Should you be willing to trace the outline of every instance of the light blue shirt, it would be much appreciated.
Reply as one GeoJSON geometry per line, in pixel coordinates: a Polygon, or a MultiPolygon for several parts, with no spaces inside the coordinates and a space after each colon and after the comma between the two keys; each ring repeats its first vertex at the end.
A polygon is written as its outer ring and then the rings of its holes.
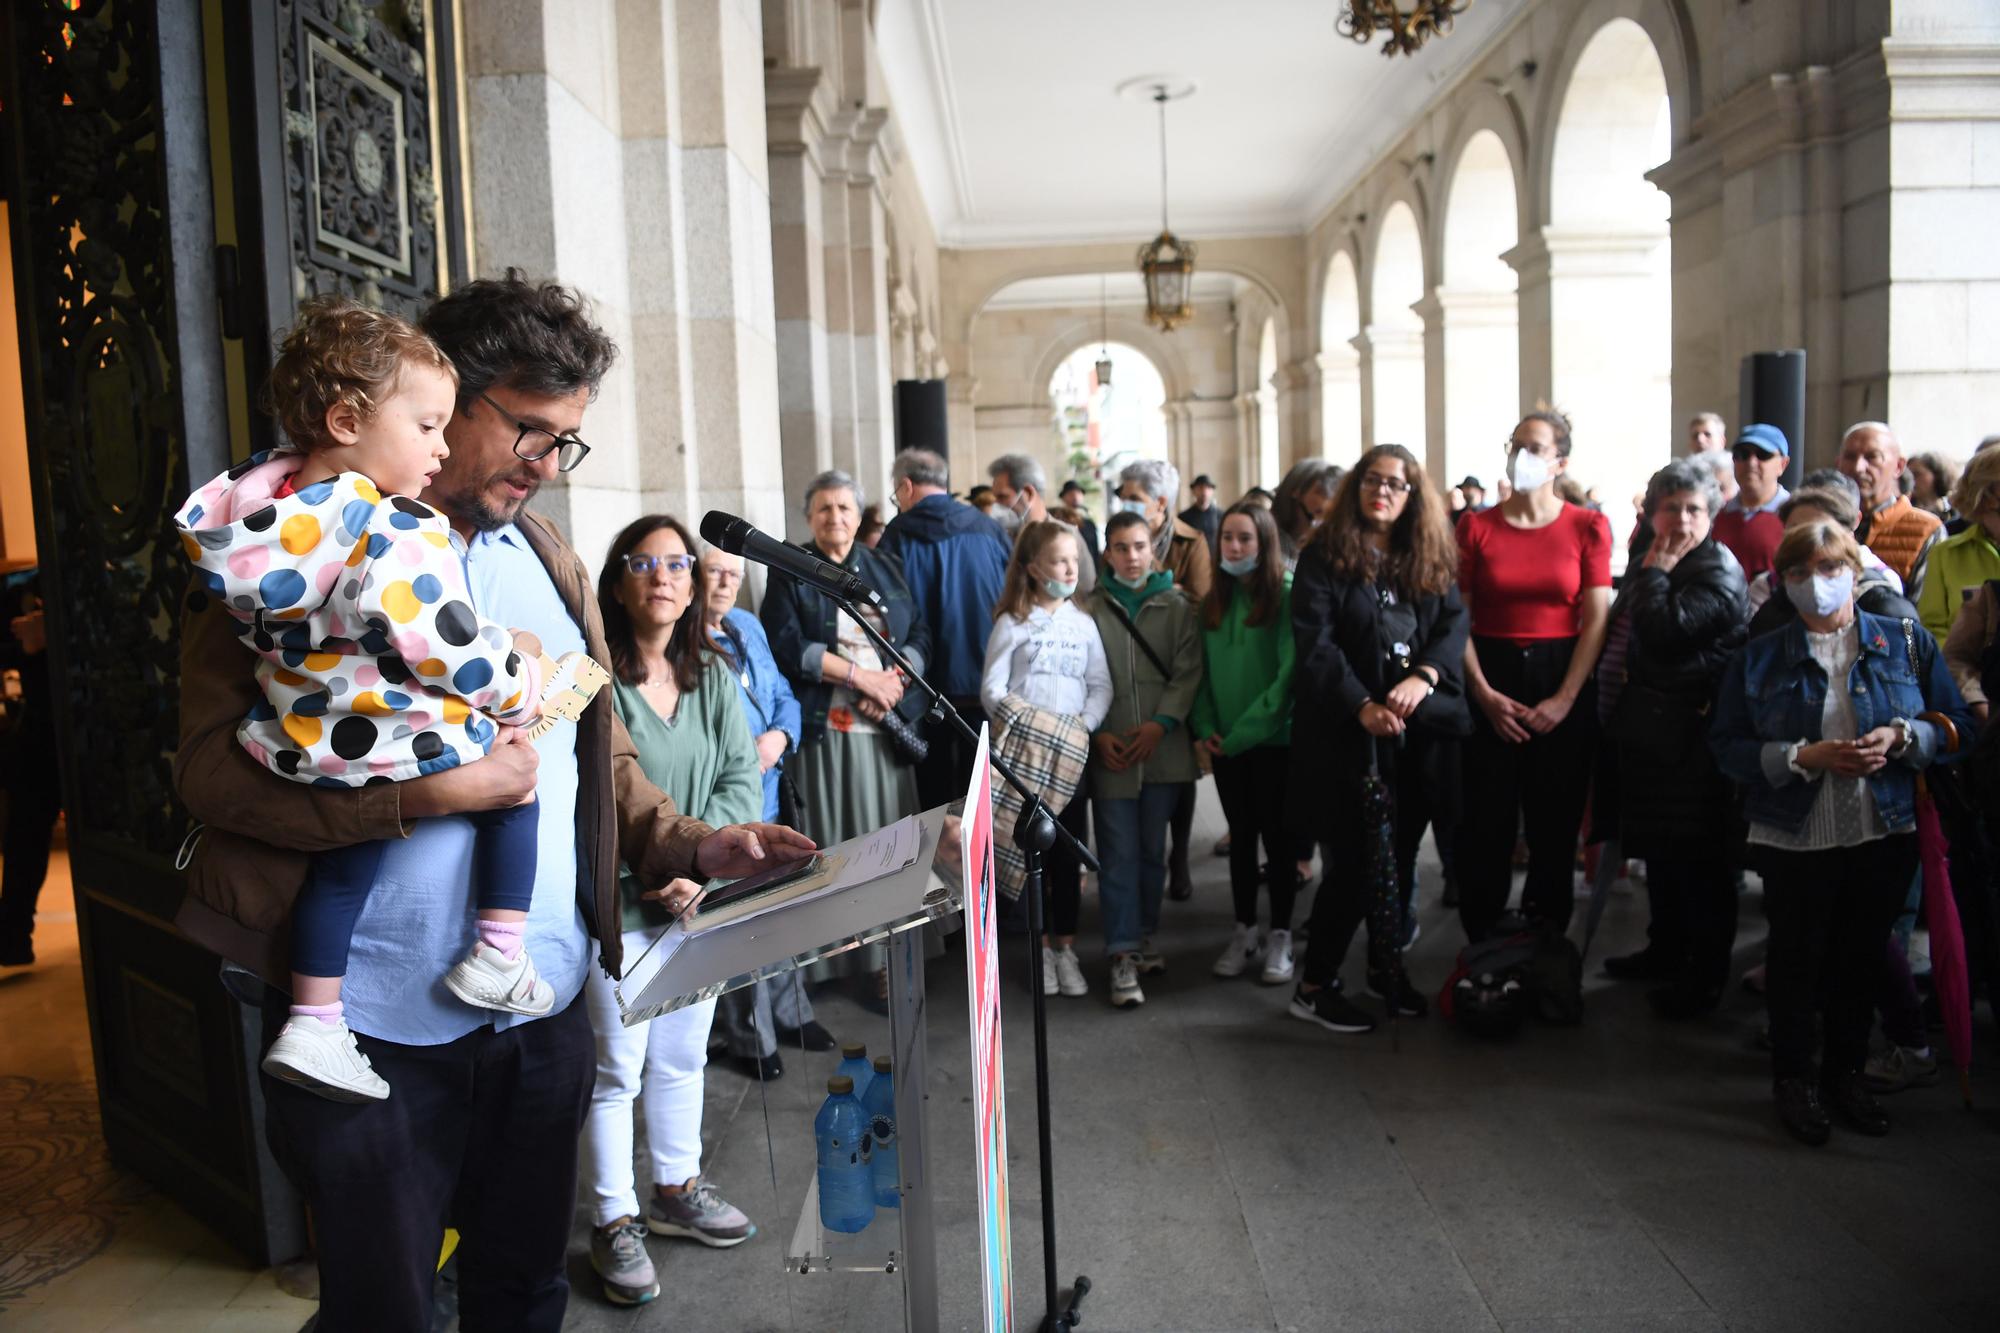
{"type": "MultiPolygon", "coordinates": [[[[374,886],[354,930],[342,998],[349,1027],[375,1038],[408,1045],[442,1045],[488,1024],[502,1029],[531,1019],[465,1005],[444,987],[442,977],[472,948],[476,929],[470,882],[475,829],[459,816],[418,820],[407,839],[390,840],[374,886]]],[[[593,952],[578,903],[576,726],[560,722],[538,741],[539,849],[525,943],[541,976],[555,991],[558,1013],[580,994],[593,952]]],[[[551,658],[585,650],[584,639],[542,563],[516,526],[510,525],[474,537],[466,555],[467,580],[481,615],[502,625],[537,633],[551,658]]]]}

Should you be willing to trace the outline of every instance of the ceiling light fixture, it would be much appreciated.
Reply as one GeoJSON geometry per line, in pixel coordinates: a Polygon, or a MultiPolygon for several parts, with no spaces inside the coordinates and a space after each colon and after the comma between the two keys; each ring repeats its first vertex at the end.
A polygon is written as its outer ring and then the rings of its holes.
{"type": "Polygon", "coordinates": [[[1343,0],[1342,10],[1336,22],[1337,32],[1365,45],[1379,33],[1386,34],[1381,51],[1385,56],[1414,55],[1431,37],[1448,35],[1456,17],[1470,7],[1472,0],[1417,0],[1413,5],[1400,0],[1343,0]]]}
{"type": "Polygon", "coordinates": [[[1113,364],[1108,352],[1108,316],[1106,299],[1107,279],[1105,275],[1100,274],[1100,307],[1101,337],[1100,358],[1095,362],[1094,369],[1099,387],[1108,388],[1111,383],[1113,364]]]}
{"type": "Polygon", "coordinates": [[[1178,91],[1163,82],[1151,86],[1151,98],[1159,108],[1162,197],[1162,233],[1141,248],[1137,256],[1146,287],[1148,321],[1167,333],[1192,317],[1191,289],[1196,247],[1175,236],[1168,225],[1166,106],[1169,101],[1192,94],[1192,85],[1178,91]]]}

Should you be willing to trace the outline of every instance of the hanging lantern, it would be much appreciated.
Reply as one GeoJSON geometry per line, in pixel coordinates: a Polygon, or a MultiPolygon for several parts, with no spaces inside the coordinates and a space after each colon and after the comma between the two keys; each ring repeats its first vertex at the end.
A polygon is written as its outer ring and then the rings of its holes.
{"type": "Polygon", "coordinates": [[[1148,321],[1167,333],[1192,317],[1191,294],[1195,255],[1195,246],[1175,236],[1168,225],[1167,153],[1165,115],[1166,105],[1173,95],[1165,84],[1154,85],[1153,99],[1159,107],[1162,195],[1162,232],[1138,251],[1138,262],[1145,281],[1148,321]]]}
{"type": "Polygon", "coordinates": [[[1101,339],[1100,358],[1093,364],[1098,386],[1108,388],[1111,383],[1113,364],[1108,351],[1108,311],[1106,297],[1107,281],[1104,275],[1100,275],[1100,331],[1101,339]]]}

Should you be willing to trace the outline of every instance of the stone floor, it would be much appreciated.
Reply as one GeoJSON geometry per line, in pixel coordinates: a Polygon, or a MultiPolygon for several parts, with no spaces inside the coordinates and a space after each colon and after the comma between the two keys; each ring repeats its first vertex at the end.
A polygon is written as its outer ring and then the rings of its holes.
{"type": "MultiPolygon", "coordinates": [[[[1982,1069],[1974,1081],[1982,1110],[1966,1113],[1945,1085],[1891,1098],[1897,1130],[1883,1141],[1842,1134],[1818,1152],[1785,1139],[1769,1109],[1767,1061],[1753,1046],[1760,1005],[1740,993],[1711,1021],[1667,1028],[1651,1018],[1639,988],[1590,980],[1590,1015],[1580,1029],[1530,1029],[1508,1044],[1477,1043],[1431,1019],[1359,1037],[1340,1037],[1283,1017],[1286,991],[1208,975],[1230,925],[1224,863],[1205,854],[1221,828],[1206,792],[1197,828],[1196,898],[1167,906],[1162,943],[1171,965],[1136,1013],[1108,1008],[1102,967],[1091,966],[1092,998],[1050,1002],[1060,1281],[1087,1272],[1094,1285],[1085,1330],[1584,1329],[1906,1330],[1990,1327],[2000,1300],[2000,1075],[1982,1069]]],[[[810,1120],[835,1056],[788,1057],[787,1076],[763,1090],[719,1068],[708,1079],[708,1172],[764,1229],[734,1251],[654,1239],[663,1296],[634,1311],[605,1304],[588,1267],[586,1217],[578,1213],[569,1326],[578,1329],[822,1330],[899,1327],[897,1281],[872,1274],[786,1275],[782,1260],[812,1166],[810,1120]]],[[[1042,1285],[1030,1011],[1020,948],[1007,951],[1006,1043],[1017,1327],[1038,1327],[1042,1285]]],[[[947,1150],[970,1136],[961,954],[931,964],[934,1139],[947,1150]]],[[[973,1185],[965,1147],[938,1183],[943,1328],[978,1328],[973,1185]]],[[[1455,923],[1430,902],[1410,968],[1427,990],[1440,983],[1460,941],[1455,923]]],[[[1636,948],[1645,924],[1642,892],[1618,888],[1598,951],[1636,948]]],[[[838,1036],[883,1044],[886,1025],[835,995],[820,1010],[838,1036]]],[[[1740,958],[1752,960],[1763,921],[1750,899],[1740,958]]]]}
{"type": "MultiPolygon", "coordinates": [[[[1766,1064],[1752,1044],[1759,1006],[1740,994],[1713,1021],[1670,1029],[1652,1021],[1637,990],[1592,979],[1589,1017],[1580,1029],[1531,1029],[1509,1044],[1475,1043],[1433,1019],[1344,1039],[1283,1017],[1285,992],[1207,974],[1229,924],[1224,863],[1205,854],[1221,827],[1206,792],[1197,829],[1196,898],[1168,906],[1162,942],[1172,964],[1137,1012],[1110,1011],[1094,962],[1091,999],[1051,1001],[1061,1281],[1083,1271],[1094,1280],[1084,1330],[1583,1329],[1936,1329],[1990,1327],[2000,1302],[2000,1076],[1981,1068],[1971,1114],[1945,1085],[1892,1098],[1897,1130],[1883,1141],[1843,1134],[1817,1153],[1785,1140],[1768,1109],[1766,1064]]],[[[810,1121],[833,1056],[807,1056],[765,1090],[719,1068],[707,1081],[708,1172],[764,1229],[729,1252],[654,1239],[664,1295],[635,1311],[606,1304],[588,1267],[586,1215],[577,1213],[570,1329],[851,1330],[900,1327],[899,1280],[874,1274],[787,1275],[782,1261],[812,1167],[810,1121]]],[[[101,1201],[108,1239],[61,1275],[0,1294],[0,1330],[297,1329],[313,1310],[240,1261],[179,1210],[127,1177],[101,1201]]],[[[943,1328],[978,1328],[962,954],[930,965],[943,1328]]],[[[60,1017],[82,1009],[67,895],[51,885],[35,970],[0,975],[0,1077],[31,1069],[48,1082],[89,1078],[87,1052],[59,1037],[60,1017]]],[[[1039,1326],[1041,1254],[1026,956],[1015,946],[1006,955],[1008,1097],[1017,1328],[1039,1326]]],[[[1458,942],[1455,924],[1432,902],[1410,966],[1426,989],[1442,980],[1458,942]]],[[[826,994],[821,1016],[840,1035],[884,1047],[887,1027],[844,996],[826,994]]],[[[1644,928],[1641,894],[1620,886],[1599,951],[1633,948],[1644,928]]],[[[21,1269],[0,1216],[0,1285],[21,1269]]],[[[1753,896],[1745,906],[1744,961],[1763,929],[1753,896]]],[[[1994,1062],[1994,1032],[1982,1024],[1979,1053],[1994,1062]]]]}

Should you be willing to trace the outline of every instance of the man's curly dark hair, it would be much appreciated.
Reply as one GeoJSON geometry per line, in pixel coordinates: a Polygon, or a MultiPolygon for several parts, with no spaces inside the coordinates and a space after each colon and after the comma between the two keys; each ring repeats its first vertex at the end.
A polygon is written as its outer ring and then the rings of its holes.
{"type": "Polygon", "coordinates": [[[475,280],[437,300],[423,316],[420,327],[445,352],[458,372],[460,403],[497,384],[537,396],[563,397],[584,389],[593,401],[619,350],[610,336],[592,321],[586,300],[574,290],[554,281],[532,282],[510,267],[503,278],[475,280]]]}

